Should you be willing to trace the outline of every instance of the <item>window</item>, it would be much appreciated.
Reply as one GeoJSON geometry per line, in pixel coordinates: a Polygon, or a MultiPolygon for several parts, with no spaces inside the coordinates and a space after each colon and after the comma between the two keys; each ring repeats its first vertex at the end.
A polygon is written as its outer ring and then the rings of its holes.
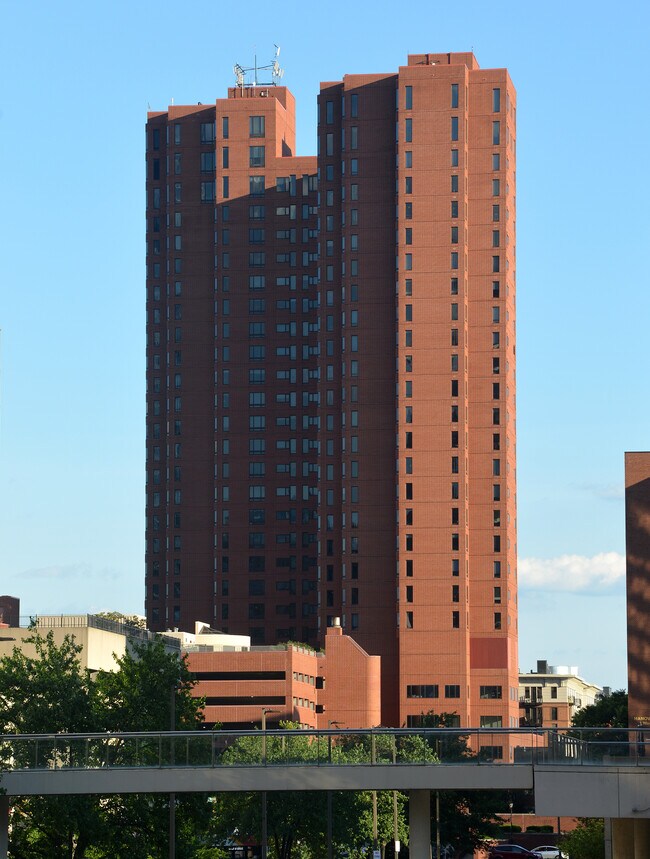
{"type": "Polygon", "coordinates": [[[206,173],[210,173],[214,172],[216,166],[215,151],[201,153],[200,158],[200,166],[201,172],[206,173]]]}
{"type": "Polygon", "coordinates": [[[493,600],[495,604],[500,604],[501,602],[501,588],[502,587],[498,586],[493,588],[493,600]]]}
{"type": "Polygon", "coordinates": [[[405,121],[405,142],[412,142],[413,136],[413,120],[408,117],[405,121]]]}
{"type": "Polygon", "coordinates": [[[201,182],[201,202],[207,202],[214,201],[216,197],[216,186],[214,181],[207,182],[201,182]]]}
{"type": "Polygon", "coordinates": [[[492,248],[496,248],[500,247],[500,231],[498,230],[493,230],[492,233],[492,248]]]}
{"type": "MultiPolygon", "coordinates": [[[[460,611],[452,611],[452,628],[456,629],[460,629],[460,611]]],[[[451,696],[446,696],[449,697],[451,696]]]]}
{"type": "Polygon", "coordinates": [[[493,196],[499,196],[500,194],[500,180],[498,179],[493,179],[492,182],[492,192],[493,196]]]}
{"type": "Polygon", "coordinates": [[[494,121],[492,124],[492,145],[500,145],[500,121],[494,121]]]}
{"type": "Polygon", "coordinates": [[[502,686],[495,686],[487,685],[485,686],[480,686],[480,699],[502,699],[502,686]]]}
{"type": "Polygon", "coordinates": [[[351,94],[350,99],[350,112],[351,118],[358,118],[358,94],[351,94]]]}
{"type": "Polygon", "coordinates": [[[460,698],[460,685],[445,685],[445,698],[456,699],[460,698]]]}
{"type": "Polygon", "coordinates": [[[406,177],[405,178],[405,193],[410,195],[413,191],[413,182],[412,177],[408,176],[406,177]]]}
{"type": "Polygon", "coordinates": [[[459,104],[459,87],[458,83],[451,83],[451,108],[458,108],[459,104]]]}
{"type": "Polygon", "coordinates": [[[451,141],[458,141],[459,137],[459,120],[457,116],[451,117],[451,141]]]}
{"type": "Polygon", "coordinates": [[[411,611],[407,611],[406,614],[406,628],[408,629],[412,629],[413,627],[413,612],[411,611]]]}
{"type": "Polygon", "coordinates": [[[265,137],[265,116],[249,116],[249,137],[265,137]]]}
{"type": "Polygon", "coordinates": [[[494,629],[499,631],[502,627],[502,619],[501,612],[495,612],[494,615],[494,629]]]}
{"type": "Polygon", "coordinates": [[[501,92],[500,88],[494,88],[492,91],[492,108],[493,112],[500,112],[501,108],[501,92]]]}
{"type": "Polygon", "coordinates": [[[407,685],[407,698],[439,698],[439,688],[437,684],[432,684],[426,685],[407,685]]]}
{"type": "Polygon", "coordinates": [[[501,576],[501,561],[494,561],[493,564],[493,577],[496,578],[500,578],[501,576]]]}
{"type": "Polygon", "coordinates": [[[214,143],[216,136],[216,126],[214,122],[208,123],[201,123],[200,130],[200,142],[204,144],[214,143]]]}
{"type": "Polygon", "coordinates": [[[496,458],[494,460],[493,458],[492,468],[492,472],[493,476],[500,476],[500,459],[496,458]]]}
{"type": "MultiPolygon", "coordinates": [[[[457,200],[452,200],[451,203],[451,214],[450,212],[452,218],[459,218],[459,204],[457,200]]],[[[458,239],[458,234],[456,231],[456,238],[455,242],[457,243],[458,239]]]]}
{"type": "Polygon", "coordinates": [[[265,167],[265,146],[249,146],[249,167],[265,167]]]}
{"type": "Polygon", "coordinates": [[[249,191],[251,195],[263,195],[265,191],[265,176],[249,176],[249,191]]]}
{"type": "Polygon", "coordinates": [[[457,270],[459,266],[459,256],[458,252],[452,252],[450,260],[450,268],[453,270],[457,270]]]}
{"type": "Polygon", "coordinates": [[[458,193],[459,187],[459,179],[458,175],[452,175],[451,178],[451,193],[458,193]]]}
{"type": "Polygon", "coordinates": [[[493,153],[492,156],[492,170],[499,170],[500,168],[500,154],[498,153],[493,153]]]}
{"type": "Polygon", "coordinates": [[[412,91],[412,86],[409,85],[405,87],[405,109],[409,110],[413,108],[412,91]]]}
{"type": "Polygon", "coordinates": [[[451,166],[454,167],[458,167],[459,165],[459,150],[457,149],[452,149],[451,152],[451,166]]]}
{"type": "MultiPolygon", "coordinates": [[[[458,226],[452,226],[451,229],[451,243],[454,244],[458,244],[458,226]]],[[[457,204],[457,201],[453,201],[456,202],[457,204]]]]}

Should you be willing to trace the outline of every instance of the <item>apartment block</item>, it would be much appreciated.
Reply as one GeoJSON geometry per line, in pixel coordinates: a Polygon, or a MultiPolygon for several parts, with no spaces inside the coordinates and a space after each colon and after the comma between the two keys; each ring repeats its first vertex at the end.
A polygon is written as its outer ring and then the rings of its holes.
{"type": "Polygon", "coordinates": [[[552,666],[545,660],[538,660],[536,669],[519,676],[519,695],[521,712],[520,727],[549,727],[566,728],[572,726],[574,715],[580,710],[594,704],[603,693],[603,689],[583,679],[579,674],[577,666],[552,666]]]}
{"type": "Polygon", "coordinates": [[[650,600],[650,452],[625,452],[625,496],[627,627],[629,718],[631,726],[650,726],[650,630],[648,605],[650,600]]]}
{"type": "Polygon", "coordinates": [[[284,87],[237,86],[212,106],[173,107],[149,116],[147,127],[147,379],[147,618],[152,628],[184,627],[199,615],[225,631],[248,634],[258,646],[289,639],[319,644],[336,618],[367,653],[381,656],[382,724],[415,726],[427,712],[456,713],[458,724],[511,727],[518,724],[515,390],[516,95],[506,69],[481,70],[472,54],[413,54],[397,73],[354,75],[322,84],[318,101],[318,156],[310,159],[295,156],[294,99],[284,87]]]}

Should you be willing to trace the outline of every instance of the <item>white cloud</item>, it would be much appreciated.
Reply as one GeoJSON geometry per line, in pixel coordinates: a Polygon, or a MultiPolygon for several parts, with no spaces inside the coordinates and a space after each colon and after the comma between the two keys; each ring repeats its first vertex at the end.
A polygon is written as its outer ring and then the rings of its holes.
{"type": "Polygon", "coordinates": [[[522,588],[530,590],[540,590],[578,592],[591,591],[602,592],[610,589],[625,579],[625,556],[615,552],[605,552],[590,557],[568,554],[549,559],[533,558],[524,558],[519,560],[519,581],[522,588]]]}
{"type": "Polygon", "coordinates": [[[602,484],[580,484],[577,488],[594,496],[602,500],[609,501],[624,501],[625,493],[624,483],[620,483],[602,484]]]}

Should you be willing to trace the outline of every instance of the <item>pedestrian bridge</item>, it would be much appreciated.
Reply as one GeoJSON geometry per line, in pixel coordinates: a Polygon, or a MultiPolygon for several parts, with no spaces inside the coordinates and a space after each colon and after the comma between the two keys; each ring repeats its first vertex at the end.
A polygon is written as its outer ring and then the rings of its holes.
{"type": "Polygon", "coordinates": [[[7,794],[0,798],[0,859],[6,854],[6,820],[9,797],[21,795],[164,793],[240,791],[298,791],[397,790],[410,792],[411,855],[416,859],[429,856],[429,792],[433,790],[534,790],[536,811],[545,815],[614,818],[614,856],[650,856],[650,735],[637,731],[454,729],[378,729],[363,731],[328,730],[208,731],[184,732],[32,735],[0,735],[0,786],[7,794]]]}

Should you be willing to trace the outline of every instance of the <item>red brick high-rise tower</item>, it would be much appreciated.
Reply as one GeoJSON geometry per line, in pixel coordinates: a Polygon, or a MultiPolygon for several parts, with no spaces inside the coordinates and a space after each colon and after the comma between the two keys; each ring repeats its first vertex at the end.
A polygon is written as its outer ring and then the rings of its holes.
{"type": "Polygon", "coordinates": [[[320,87],[318,160],[294,157],[293,100],[285,88],[237,87],[212,107],[177,107],[148,118],[148,472],[147,615],[152,627],[185,626],[200,618],[268,644],[286,637],[319,642],[335,616],[369,653],[382,655],[383,723],[416,725],[423,712],[456,712],[463,726],[508,727],[518,724],[515,389],[515,94],[506,70],[480,70],[472,54],[415,54],[397,74],[351,75],[320,87]]]}

